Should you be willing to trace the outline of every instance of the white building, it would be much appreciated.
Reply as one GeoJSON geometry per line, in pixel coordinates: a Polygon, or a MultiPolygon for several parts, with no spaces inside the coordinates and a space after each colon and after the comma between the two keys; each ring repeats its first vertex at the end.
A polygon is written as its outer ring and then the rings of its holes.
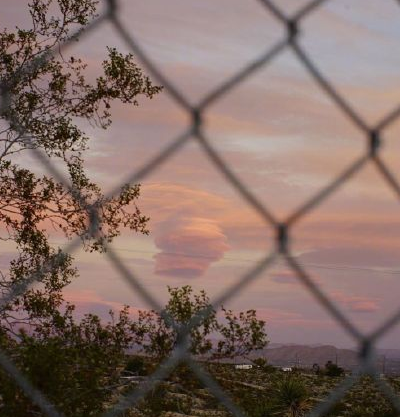
{"type": "Polygon", "coordinates": [[[235,369],[246,369],[244,370],[252,369],[253,365],[251,364],[235,364],[235,369]]]}

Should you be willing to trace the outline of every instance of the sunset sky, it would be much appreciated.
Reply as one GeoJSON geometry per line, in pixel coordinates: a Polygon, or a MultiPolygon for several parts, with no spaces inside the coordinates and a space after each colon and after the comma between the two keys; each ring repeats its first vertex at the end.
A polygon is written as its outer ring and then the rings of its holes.
{"type": "MultiPolygon", "coordinates": [[[[366,148],[365,137],[318,87],[290,50],[287,50],[210,106],[205,113],[205,133],[232,169],[277,218],[283,220],[362,155],[366,148]]],[[[196,142],[192,141],[142,181],[142,192],[138,204],[142,211],[151,218],[149,237],[126,232],[114,242],[114,249],[147,289],[162,303],[167,299],[167,287],[189,284],[213,297],[222,293],[273,249],[273,230],[232,187],[212,164],[196,142]]],[[[322,290],[363,330],[370,331],[400,307],[400,201],[371,164],[298,222],[293,229],[292,251],[322,290]]],[[[284,27],[256,0],[121,0],[120,16],[129,32],[166,76],[194,105],[216,86],[285,37],[284,27]]],[[[304,20],[301,26],[301,44],[318,67],[371,126],[400,104],[400,6],[395,0],[330,0],[304,20]]],[[[164,90],[152,100],[139,99],[139,107],[114,105],[113,124],[106,132],[86,127],[92,141],[86,159],[90,175],[106,190],[112,189],[187,129],[190,117],[164,90]]],[[[234,310],[256,309],[266,323],[270,342],[311,344],[326,343],[349,348],[355,343],[313,298],[283,262],[278,262],[226,304],[234,310]]],[[[66,289],[66,298],[77,305],[80,313],[92,311],[105,316],[109,308],[118,309],[127,303],[134,309],[149,308],[142,299],[128,288],[106,257],[79,251],[75,254],[81,277],[66,289]]],[[[87,60],[90,77],[98,75],[108,45],[127,53],[126,46],[110,23],[104,24],[64,52],[87,60]]],[[[399,119],[385,130],[382,157],[394,174],[400,178],[399,143],[400,123],[399,119]]],[[[1,0],[1,27],[27,26],[29,20],[25,1],[1,0]]],[[[400,347],[400,330],[397,325],[381,342],[382,347],[400,347]]],[[[283,12],[292,13],[308,2],[297,0],[276,0],[283,12]]],[[[10,255],[5,247],[1,260],[2,265],[10,255]]],[[[54,235],[53,242],[64,244],[62,237],[54,235]]]]}

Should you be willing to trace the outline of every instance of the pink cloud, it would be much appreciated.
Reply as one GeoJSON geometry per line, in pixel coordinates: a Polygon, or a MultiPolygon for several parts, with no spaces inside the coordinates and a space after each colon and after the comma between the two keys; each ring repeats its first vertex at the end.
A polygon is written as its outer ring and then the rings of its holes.
{"type": "MultiPolygon", "coordinates": [[[[100,318],[108,320],[110,318],[109,313],[110,310],[117,312],[121,311],[124,307],[123,303],[112,301],[105,299],[92,290],[83,289],[78,291],[76,290],[71,290],[67,289],[64,293],[64,300],[75,306],[75,312],[76,316],[81,317],[88,313],[97,314],[100,318]]],[[[137,316],[138,309],[133,307],[129,307],[129,311],[132,316],[137,316]]]]}
{"type": "Polygon", "coordinates": [[[155,255],[156,263],[155,272],[160,275],[194,278],[203,275],[212,263],[220,260],[229,248],[226,237],[218,225],[214,220],[200,217],[186,217],[177,219],[172,217],[163,222],[158,228],[155,244],[162,251],[155,255]]]}
{"type": "MultiPolygon", "coordinates": [[[[290,285],[303,285],[302,280],[295,271],[289,269],[283,270],[271,273],[270,276],[272,281],[279,284],[290,285]]],[[[314,274],[310,274],[310,277],[313,282],[318,285],[322,285],[322,281],[320,277],[314,274]]]]}
{"type": "Polygon", "coordinates": [[[378,303],[378,299],[374,298],[370,298],[363,296],[355,296],[347,294],[341,291],[335,291],[330,294],[330,297],[341,304],[345,306],[348,311],[358,313],[370,313],[378,311],[380,308],[378,303]]]}
{"type": "MultiPolygon", "coordinates": [[[[264,249],[272,242],[268,238],[273,236],[273,230],[265,225],[264,221],[240,198],[229,197],[206,190],[174,183],[153,183],[143,185],[141,197],[140,206],[150,218],[150,229],[152,235],[160,235],[159,230],[174,219],[183,218],[202,218],[209,219],[219,225],[233,249],[264,249]]],[[[215,175],[209,178],[210,183],[216,183],[215,175]]]]}
{"type": "Polygon", "coordinates": [[[258,318],[266,321],[266,327],[267,331],[274,329],[274,330],[279,329],[279,336],[281,333],[283,325],[288,329],[298,328],[298,327],[317,330],[317,329],[326,328],[330,324],[328,319],[324,316],[314,317],[306,317],[304,313],[282,308],[257,308],[257,314],[258,318]]]}
{"type": "Polygon", "coordinates": [[[316,263],[342,265],[353,265],[365,267],[399,268],[400,264],[399,257],[400,252],[399,248],[395,248],[391,247],[387,248],[383,248],[377,245],[373,246],[376,241],[367,241],[364,245],[354,246],[342,246],[319,248],[309,252],[302,254],[299,258],[301,262],[309,263],[316,263]]]}
{"type": "Polygon", "coordinates": [[[303,319],[303,317],[301,313],[289,311],[285,309],[269,308],[257,308],[257,316],[267,322],[271,321],[273,322],[277,321],[282,322],[291,322],[303,319]]]}
{"type": "Polygon", "coordinates": [[[299,284],[299,279],[295,273],[291,271],[279,271],[270,274],[271,278],[275,283],[291,285],[295,285],[299,284]]]}

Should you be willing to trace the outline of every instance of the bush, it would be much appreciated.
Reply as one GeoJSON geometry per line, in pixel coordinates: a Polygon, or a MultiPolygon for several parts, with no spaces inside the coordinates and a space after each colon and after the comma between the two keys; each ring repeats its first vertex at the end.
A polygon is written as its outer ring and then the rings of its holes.
{"type": "Polygon", "coordinates": [[[330,361],[328,361],[325,366],[324,374],[331,377],[335,377],[342,376],[344,373],[344,369],[335,364],[330,361]]]}
{"type": "Polygon", "coordinates": [[[192,398],[186,395],[178,394],[171,392],[170,391],[167,383],[160,383],[155,386],[145,397],[139,404],[138,409],[147,417],[159,417],[168,412],[183,414],[189,414],[192,407],[192,398]]]}
{"type": "Polygon", "coordinates": [[[129,358],[125,367],[125,371],[134,374],[141,376],[145,375],[147,374],[146,370],[146,364],[144,358],[140,356],[132,356],[129,358]]]}
{"type": "Polygon", "coordinates": [[[266,366],[268,363],[266,359],[262,357],[258,357],[260,358],[257,358],[252,361],[254,365],[255,365],[262,368],[266,366]]]}
{"type": "Polygon", "coordinates": [[[291,376],[287,376],[283,380],[279,381],[275,389],[274,396],[276,412],[273,415],[278,415],[294,417],[302,416],[310,409],[309,394],[307,387],[302,380],[297,377],[291,376]]]}
{"type": "Polygon", "coordinates": [[[252,361],[254,365],[258,367],[263,371],[267,373],[271,373],[276,372],[277,368],[269,364],[268,365],[267,359],[259,357],[261,358],[257,358],[252,361]]]}
{"type": "Polygon", "coordinates": [[[274,411],[275,411],[270,399],[264,398],[255,398],[251,401],[246,401],[240,405],[242,409],[246,412],[247,416],[252,417],[271,417],[275,414],[274,411]]]}
{"type": "Polygon", "coordinates": [[[139,410],[143,412],[146,416],[151,417],[159,417],[165,410],[165,397],[167,392],[167,388],[164,383],[160,383],[153,387],[151,391],[139,402],[138,406],[139,410]]]}
{"type": "Polygon", "coordinates": [[[174,369],[169,378],[183,387],[187,390],[192,390],[196,389],[203,388],[202,384],[187,364],[181,363],[174,369]]]}

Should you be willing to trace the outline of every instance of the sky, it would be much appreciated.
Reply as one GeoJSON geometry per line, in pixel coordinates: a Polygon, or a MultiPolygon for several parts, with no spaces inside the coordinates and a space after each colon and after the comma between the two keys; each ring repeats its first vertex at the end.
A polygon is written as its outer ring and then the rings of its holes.
{"type": "MultiPolygon", "coordinates": [[[[362,155],[366,148],[365,138],[318,87],[290,50],[286,50],[206,109],[204,133],[239,178],[278,219],[283,220],[362,155]]],[[[149,237],[125,232],[113,242],[114,249],[147,290],[163,304],[167,299],[167,286],[191,285],[196,289],[203,289],[213,298],[232,286],[274,247],[273,230],[224,178],[195,141],[191,141],[141,182],[140,210],[150,217],[149,237]]],[[[365,332],[371,331],[399,308],[400,272],[400,202],[372,165],[369,165],[296,223],[292,232],[292,252],[325,294],[331,298],[349,319],[365,332]]],[[[255,0],[136,0],[120,1],[120,15],[125,27],[167,78],[194,104],[245,65],[258,57],[286,35],[281,24],[255,0]]],[[[400,6],[395,0],[331,0],[307,17],[301,24],[301,44],[318,67],[369,124],[373,125],[400,103],[400,6]]],[[[91,139],[86,161],[89,173],[106,191],[114,189],[188,128],[189,117],[167,92],[163,91],[151,100],[140,98],[138,107],[117,104],[112,108],[113,124],[106,132],[83,126],[91,139]]],[[[236,311],[254,308],[265,321],[269,340],[277,343],[330,344],[351,348],[355,343],[318,303],[283,261],[279,261],[225,304],[236,311]]],[[[75,257],[81,276],[65,290],[66,298],[76,304],[80,313],[92,311],[105,317],[109,308],[118,309],[128,303],[133,310],[149,308],[143,299],[126,285],[106,257],[77,250],[75,257]]],[[[128,53],[127,48],[110,23],[105,24],[65,51],[88,61],[88,76],[93,78],[99,73],[107,45],[128,53]]],[[[395,175],[400,176],[398,133],[400,124],[399,120],[383,131],[382,158],[395,175]]],[[[1,0],[0,26],[28,25],[26,1],[1,0]]],[[[380,347],[399,348],[400,334],[398,325],[381,340],[380,347]]],[[[308,2],[297,0],[275,1],[287,13],[292,13],[308,2]]],[[[66,244],[61,236],[52,236],[54,243],[66,244]]],[[[6,247],[0,262],[7,258],[6,247]]],[[[25,157],[26,164],[35,163],[25,157]]]]}

